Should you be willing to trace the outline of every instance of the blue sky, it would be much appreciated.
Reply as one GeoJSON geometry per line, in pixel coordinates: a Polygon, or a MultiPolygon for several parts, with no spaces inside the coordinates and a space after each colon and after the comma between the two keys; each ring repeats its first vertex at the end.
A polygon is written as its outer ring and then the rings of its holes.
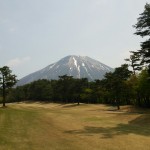
{"type": "Polygon", "coordinates": [[[0,0],[0,67],[8,65],[15,74],[20,78],[49,65],[68,55],[75,55],[88,56],[97,60],[111,67],[117,67],[124,63],[124,59],[129,57],[129,51],[139,49],[140,47],[141,38],[133,34],[135,30],[132,26],[136,23],[140,13],[144,11],[144,6],[148,0],[0,0]]]}

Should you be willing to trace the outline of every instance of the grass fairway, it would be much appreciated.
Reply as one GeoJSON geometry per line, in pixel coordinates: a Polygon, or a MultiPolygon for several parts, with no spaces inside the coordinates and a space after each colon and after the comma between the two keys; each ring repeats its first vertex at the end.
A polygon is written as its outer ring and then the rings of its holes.
{"type": "Polygon", "coordinates": [[[15,104],[16,103],[7,105],[7,108],[0,108],[0,150],[150,150],[150,112],[147,110],[135,109],[127,107],[121,107],[121,111],[110,111],[111,107],[103,105],[90,105],[82,104],[78,106],[74,104],[68,104],[64,105],[58,104],[28,103],[23,103],[15,104]]]}

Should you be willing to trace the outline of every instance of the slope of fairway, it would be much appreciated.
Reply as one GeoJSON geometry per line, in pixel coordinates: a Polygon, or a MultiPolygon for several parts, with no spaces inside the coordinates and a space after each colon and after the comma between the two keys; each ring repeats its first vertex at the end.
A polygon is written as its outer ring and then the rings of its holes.
{"type": "Polygon", "coordinates": [[[110,111],[115,109],[109,106],[101,105],[89,105],[83,104],[79,105],[73,104],[66,104],[34,103],[15,103],[13,104],[9,104],[7,108],[0,108],[0,150],[150,150],[150,112],[147,110],[138,109],[134,109],[130,107],[121,107],[121,111],[110,111]]]}

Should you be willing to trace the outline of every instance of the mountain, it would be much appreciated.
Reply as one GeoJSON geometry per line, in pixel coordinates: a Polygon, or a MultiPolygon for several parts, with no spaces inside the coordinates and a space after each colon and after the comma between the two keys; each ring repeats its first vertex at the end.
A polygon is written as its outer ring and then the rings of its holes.
{"type": "Polygon", "coordinates": [[[71,55],[63,58],[57,62],[50,65],[40,70],[30,74],[18,81],[17,86],[23,85],[34,81],[40,79],[50,79],[48,80],[54,79],[58,79],[60,75],[61,76],[67,74],[68,76],[72,76],[75,78],[88,78],[90,82],[91,81],[97,79],[102,79],[107,71],[108,72],[113,71],[114,70],[110,67],[98,61],[86,56],[81,56],[71,55]]]}

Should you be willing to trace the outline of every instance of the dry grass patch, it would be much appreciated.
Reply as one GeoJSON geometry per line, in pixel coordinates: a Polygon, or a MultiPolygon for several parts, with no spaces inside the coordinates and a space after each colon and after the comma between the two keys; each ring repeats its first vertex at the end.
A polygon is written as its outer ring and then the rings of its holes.
{"type": "Polygon", "coordinates": [[[98,149],[107,150],[145,150],[149,150],[150,144],[150,115],[149,111],[138,109],[133,108],[128,106],[122,107],[120,111],[110,111],[111,106],[101,105],[91,105],[83,104],[79,105],[73,104],[65,104],[35,103],[16,103],[12,104],[9,104],[7,109],[0,109],[0,150],[30,150],[28,149],[37,150],[77,150],[100,150],[98,149]]]}

